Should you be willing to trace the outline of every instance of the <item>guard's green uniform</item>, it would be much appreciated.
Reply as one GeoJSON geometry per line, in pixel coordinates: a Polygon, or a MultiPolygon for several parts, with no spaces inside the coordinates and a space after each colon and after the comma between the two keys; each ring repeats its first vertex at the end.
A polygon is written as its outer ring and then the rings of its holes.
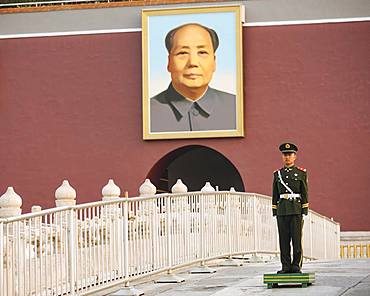
{"type": "Polygon", "coordinates": [[[274,172],[273,187],[272,208],[273,216],[277,216],[277,220],[279,233],[279,239],[282,268],[283,272],[300,272],[302,264],[303,255],[302,248],[302,231],[303,223],[302,214],[308,215],[308,198],[307,177],[306,170],[295,166],[292,167],[284,167],[274,172]],[[291,251],[290,244],[291,240],[293,247],[293,261],[291,261],[291,251]],[[285,183],[286,187],[281,183],[279,175],[280,170],[281,180],[285,183]]]}

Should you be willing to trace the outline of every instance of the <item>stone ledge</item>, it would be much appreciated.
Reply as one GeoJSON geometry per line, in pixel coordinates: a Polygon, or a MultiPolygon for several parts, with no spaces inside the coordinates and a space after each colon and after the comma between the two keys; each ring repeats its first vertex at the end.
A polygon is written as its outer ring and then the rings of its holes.
{"type": "MultiPolygon", "coordinates": [[[[108,8],[125,7],[144,6],[151,6],[172,4],[201,3],[224,2],[230,2],[233,0],[204,0],[200,1],[194,0],[167,0],[163,1],[157,0],[136,0],[124,1],[119,2],[110,2],[92,3],[95,1],[91,1],[91,3],[85,3],[67,4],[63,5],[59,4],[50,4],[42,6],[34,7],[22,7],[4,8],[0,9],[0,14],[13,13],[43,12],[50,11],[70,10],[77,9],[85,9],[108,8]]],[[[32,2],[29,3],[32,5],[32,2]]]]}

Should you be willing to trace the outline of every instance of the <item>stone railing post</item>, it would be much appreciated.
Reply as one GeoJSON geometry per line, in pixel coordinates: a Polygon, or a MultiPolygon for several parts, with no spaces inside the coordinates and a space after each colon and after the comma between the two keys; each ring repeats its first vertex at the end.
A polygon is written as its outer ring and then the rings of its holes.
{"type": "Polygon", "coordinates": [[[215,192],[215,188],[211,186],[210,182],[206,182],[206,183],[202,189],[201,187],[201,192],[215,192]]]}
{"type": "MultiPolygon", "coordinates": [[[[200,266],[195,268],[190,271],[192,273],[212,273],[216,271],[215,269],[212,269],[205,265],[205,248],[206,242],[205,233],[207,225],[206,212],[208,215],[209,207],[206,205],[209,205],[212,198],[212,196],[208,195],[201,195],[199,200],[200,230],[200,241],[199,239],[200,247],[200,253],[201,251],[200,257],[201,259],[200,266]]],[[[210,182],[206,182],[205,186],[201,189],[201,192],[206,193],[211,192],[215,192],[215,188],[211,186],[210,182]]]]}
{"type": "Polygon", "coordinates": [[[177,179],[177,182],[172,186],[171,191],[173,193],[184,193],[188,192],[188,190],[187,186],[183,183],[181,179],[177,179]]]}
{"type": "MultiPolygon", "coordinates": [[[[219,265],[224,266],[241,266],[241,263],[233,259],[231,255],[233,252],[232,248],[233,248],[232,236],[234,235],[238,239],[239,231],[238,227],[240,223],[237,223],[241,220],[237,219],[236,221],[238,211],[236,209],[235,196],[236,190],[232,186],[229,191],[230,193],[226,197],[225,204],[226,208],[227,228],[227,249],[229,253],[228,258],[219,265]]],[[[237,240],[236,246],[238,246],[238,240],[237,240]]],[[[237,248],[233,247],[236,249],[239,249],[237,248]]]]}
{"type": "MultiPolygon", "coordinates": [[[[203,204],[207,213],[209,213],[210,210],[215,208],[216,203],[212,200],[215,198],[215,195],[205,195],[203,198],[203,204]]],[[[206,184],[201,188],[201,192],[207,193],[216,192],[216,190],[215,188],[211,186],[210,182],[206,182],[206,184]]]]}
{"type": "MultiPolygon", "coordinates": [[[[167,274],[163,276],[156,280],[156,283],[179,283],[184,281],[184,279],[172,273],[173,263],[172,259],[173,249],[173,243],[172,232],[168,230],[170,230],[175,222],[174,212],[177,208],[175,199],[171,199],[171,195],[169,193],[164,200],[164,204],[163,204],[165,211],[165,216],[166,239],[166,256],[167,270],[167,274]]],[[[171,189],[171,193],[180,193],[187,192],[187,188],[179,178],[176,183],[171,189]]]]}
{"type": "MultiPolygon", "coordinates": [[[[31,212],[33,213],[37,213],[42,211],[42,210],[41,206],[35,205],[31,207],[31,212]]],[[[33,218],[35,219],[35,224],[37,224],[39,228],[39,226],[41,226],[42,217],[33,218]]]]}
{"type": "Polygon", "coordinates": [[[37,205],[35,205],[31,207],[31,211],[32,213],[36,213],[42,211],[42,207],[37,205]]]}
{"type": "Polygon", "coordinates": [[[22,202],[22,198],[15,192],[13,187],[8,187],[6,192],[0,197],[0,218],[6,218],[16,216],[18,216],[22,214],[22,208],[21,210],[22,202]]]}
{"type": "MultiPolygon", "coordinates": [[[[155,185],[151,183],[150,179],[145,179],[144,183],[139,187],[139,196],[141,197],[152,196],[156,194],[156,189],[155,185]]],[[[144,201],[142,204],[143,208],[136,209],[141,211],[141,214],[145,214],[145,210],[148,214],[150,208],[149,204],[150,202],[145,203],[144,201]]],[[[156,200],[154,200],[155,205],[156,204],[156,200]]]]}
{"type": "Polygon", "coordinates": [[[76,192],[74,188],[69,184],[68,180],[64,180],[61,186],[56,190],[55,194],[56,202],[55,200],[56,207],[69,206],[76,205],[76,192]]]}
{"type": "MultiPolygon", "coordinates": [[[[103,187],[101,192],[102,194],[102,201],[111,201],[118,200],[120,199],[121,189],[114,183],[113,179],[109,179],[108,183],[103,187]]],[[[103,207],[103,212],[106,217],[110,217],[111,219],[117,223],[118,223],[118,218],[122,215],[121,210],[118,203],[116,204],[110,204],[103,207]]]]}
{"type": "MultiPolygon", "coordinates": [[[[184,215],[190,212],[190,201],[188,197],[188,202],[186,203],[182,203],[180,199],[173,199],[172,202],[173,203],[175,204],[175,210],[183,215],[184,215]]],[[[177,182],[172,186],[171,191],[173,193],[183,194],[188,192],[188,190],[187,186],[183,183],[181,179],[177,179],[177,182]]]]}
{"type": "MultiPolygon", "coordinates": [[[[2,296],[3,287],[6,286],[10,289],[10,294],[13,294],[22,287],[17,286],[17,282],[14,277],[24,266],[24,261],[16,256],[18,247],[18,252],[24,248],[24,245],[22,241],[15,238],[20,238],[20,227],[18,223],[14,223],[4,224],[0,222],[0,293],[2,296]],[[13,277],[7,279],[7,275],[13,275],[13,277]],[[5,274],[4,271],[4,265],[5,267],[5,274]]],[[[21,215],[22,213],[22,198],[14,191],[13,187],[8,187],[6,192],[0,197],[0,218],[8,218],[21,215]]]]}
{"type": "Polygon", "coordinates": [[[105,201],[116,200],[120,198],[121,190],[114,182],[113,179],[109,179],[108,183],[102,188],[102,200],[105,201]]]}
{"type": "MultiPolygon", "coordinates": [[[[70,255],[67,259],[69,268],[69,283],[73,292],[76,284],[76,277],[77,263],[76,254],[77,236],[76,232],[77,218],[74,209],[68,209],[70,210],[60,212],[55,214],[56,224],[61,223],[66,227],[67,233],[68,238],[65,246],[67,247],[70,255]]],[[[64,180],[59,188],[55,192],[56,203],[56,207],[71,206],[76,205],[76,192],[74,188],[69,184],[68,180],[64,180]]]]}
{"type": "MultiPolygon", "coordinates": [[[[123,241],[123,223],[122,219],[123,213],[123,204],[119,203],[112,204],[106,205],[101,209],[107,219],[107,224],[105,232],[109,239],[112,243],[114,249],[119,250],[123,241]],[[113,225],[113,227],[109,226],[113,225]]],[[[115,184],[113,179],[109,179],[107,184],[102,188],[102,201],[116,201],[120,200],[121,189],[115,184]]],[[[111,261],[114,265],[117,272],[120,268],[118,262],[121,262],[123,253],[119,253],[117,258],[113,258],[113,254],[109,254],[109,251],[105,256],[109,256],[111,261]]]]}
{"type": "Polygon", "coordinates": [[[144,183],[139,187],[139,196],[141,197],[148,196],[152,196],[156,194],[156,186],[151,183],[150,179],[145,179],[144,183]]]}

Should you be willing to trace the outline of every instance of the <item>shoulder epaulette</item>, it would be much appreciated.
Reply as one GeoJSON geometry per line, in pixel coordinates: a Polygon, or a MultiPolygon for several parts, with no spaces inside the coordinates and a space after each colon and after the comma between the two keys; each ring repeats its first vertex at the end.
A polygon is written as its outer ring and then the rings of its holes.
{"type": "Polygon", "coordinates": [[[306,172],[306,169],[302,167],[296,167],[300,170],[306,172]]]}
{"type": "Polygon", "coordinates": [[[282,169],[283,168],[278,168],[280,169],[276,169],[273,173],[275,173],[282,169]]]}

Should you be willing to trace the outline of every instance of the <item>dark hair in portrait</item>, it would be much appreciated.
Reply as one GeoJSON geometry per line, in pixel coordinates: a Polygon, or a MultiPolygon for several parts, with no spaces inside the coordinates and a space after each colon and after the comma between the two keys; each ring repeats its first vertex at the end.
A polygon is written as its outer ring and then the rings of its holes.
{"type": "Polygon", "coordinates": [[[217,34],[215,30],[212,29],[197,23],[188,23],[177,27],[168,32],[165,38],[165,45],[167,49],[167,50],[170,54],[170,52],[173,46],[173,38],[176,32],[180,29],[186,26],[193,25],[198,26],[202,28],[208,32],[211,38],[211,40],[214,52],[216,52],[217,49],[219,45],[219,39],[217,34]]]}

